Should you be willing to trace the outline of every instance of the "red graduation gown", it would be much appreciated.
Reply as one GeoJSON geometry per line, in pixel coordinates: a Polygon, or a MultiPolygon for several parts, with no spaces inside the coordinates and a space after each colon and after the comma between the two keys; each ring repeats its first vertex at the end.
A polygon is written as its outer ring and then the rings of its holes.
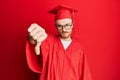
{"type": "Polygon", "coordinates": [[[40,73],[40,80],[92,80],[91,77],[88,67],[83,50],[83,49],[78,42],[73,39],[72,40],[71,44],[69,46],[65,51],[63,47],[63,46],[58,36],[55,36],[49,35],[45,41],[43,41],[40,48],[41,48],[41,52],[40,56],[37,56],[34,51],[34,46],[32,45],[28,42],[26,44],[26,52],[27,62],[31,70],[37,73],[40,73]]]}

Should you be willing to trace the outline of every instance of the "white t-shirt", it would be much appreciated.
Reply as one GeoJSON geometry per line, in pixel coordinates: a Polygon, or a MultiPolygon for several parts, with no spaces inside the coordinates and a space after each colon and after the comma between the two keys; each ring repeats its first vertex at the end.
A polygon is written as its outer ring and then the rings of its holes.
{"type": "Polygon", "coordinates": [[[62,43],[65,50],[66,50],[72,41],[72,40],[67,41],[60,39],[62,43]]]}

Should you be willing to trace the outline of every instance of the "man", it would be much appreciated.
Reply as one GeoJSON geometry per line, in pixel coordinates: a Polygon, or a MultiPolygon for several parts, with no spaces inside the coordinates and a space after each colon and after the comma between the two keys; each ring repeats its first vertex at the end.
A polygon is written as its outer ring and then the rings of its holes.
{"type": "Polygon", "coordinates": [[[90,74],[83,50],[83,49],[77,41],[71,36],[73,27],[73,13],[77,11],[71,8],[61,5],[49,11],[49,13],[55,14],[55,19],[56,25],[55,23],[58,32],[58,36],[54,36],[47,33],[45,31],[42,27],[35,23],[31,24],[31,25],[28,29],[29,34],[28,36],[28,40],[26,46],[26,51],[27,61],[30,68],[32,70],[37,73],[40,73],[40,80],[92,80],[90,74]]]}

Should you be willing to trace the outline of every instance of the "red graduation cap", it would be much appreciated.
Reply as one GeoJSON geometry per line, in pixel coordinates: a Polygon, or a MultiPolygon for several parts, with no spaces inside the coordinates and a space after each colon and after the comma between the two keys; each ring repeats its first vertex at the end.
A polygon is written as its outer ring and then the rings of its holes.
{"type": "Polygon", "coordinates": [[[71,7],[66,6],[62,5],[60,5],[56,7],[49,11],[48,13],[55,14],[55,20],[67,18],[73,19],[74,13],[78,11],[79,10],[74,9],[71,7]]]}

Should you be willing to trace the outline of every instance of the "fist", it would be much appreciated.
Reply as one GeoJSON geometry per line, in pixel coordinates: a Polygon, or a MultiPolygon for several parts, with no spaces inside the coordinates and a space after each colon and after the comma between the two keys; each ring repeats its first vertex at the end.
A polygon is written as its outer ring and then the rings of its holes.
{"type": "Polygon", "coordinates": [[[39,46],[40,47],[42,41],[43,41],[47,38],[47,34],[43,28],[37,24],[35,23],[33,23],[33,25],[32,23],[28,29],[28,31],[29,35],[27,36],[30,36],[31,39],[29,40],[32,44],[32,42],[36,44],[35,49],[36,54],[38,55],[40,53],[39,48],[40,50],[39,46]]]}
{"type": "Polygon", "coordinates": [[[34,24],[31,24],[29,28],[28,27],[29,36],[33,38],[34,41],[36,41],[36,43],[40,43],[46,39],[47,38],[47,34],[43,28],[37,24],[36,23],[32,23],[34,24]]]}

